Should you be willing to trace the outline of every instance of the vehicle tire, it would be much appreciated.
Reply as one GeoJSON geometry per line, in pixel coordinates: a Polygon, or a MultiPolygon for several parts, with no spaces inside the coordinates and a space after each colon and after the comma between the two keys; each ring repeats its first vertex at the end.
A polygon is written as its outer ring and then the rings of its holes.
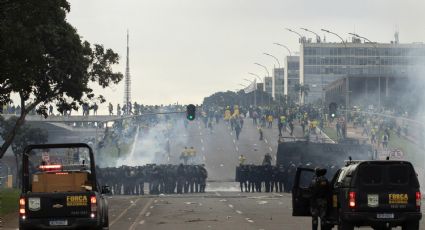
{"type": "Polygon", "coordinates": [[[413,221],[405,223],[402,227],[403,230],[419,230],[419,221],[413,221]]]}
{"type": "Polygon", "coordinates": [[[341,221],[339,225],[338,226],[338,230],[354,230],[354,225],[351,224],[344,221],[341,221]]]}
{"type": "Polygon", "coordinates": [[[108,230],[109,228],[109,217],[110,216],[106,215],[103,225],[103,230],[108,230]]]}

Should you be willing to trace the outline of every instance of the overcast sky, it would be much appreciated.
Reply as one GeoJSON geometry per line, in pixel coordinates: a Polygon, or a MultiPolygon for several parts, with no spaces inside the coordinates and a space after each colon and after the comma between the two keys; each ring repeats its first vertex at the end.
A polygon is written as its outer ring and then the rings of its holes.
{"type": "MultiPolygon", "coordinates": [[[[294,52],[299,51],[299,46],[297,36],[285,30],[286,27],[298,30],[302,26],[319,33],[321,28],[329,29],[348,39],[348,32],[355,32],[374,41],[387,42],[392,41],[394,32],[398,27],[401,43],[425,41],[425,27],[424,0],[360,0],[356,1],[330,0],[149,0],[69,0],[72,9],[68,19],[82,37],[92,43],[99,43],[111,48],[121,56],[121,63],[115,67],[117,71],[125,73],[126,29],[130,30],[130,67],[132,82],[132,100],[145,104],[194,103],[201,103],[204,97],[218,91],[241,89],[240,83],[246,83],[243,78],[251,78],[246,72],[253,72],[264,76],[265,71],[252,63],[257,62],[264,64],[271,70],[275,60],[261,53],[268,52],[277,56],[282,63],[287,51],[271,43],[277,42],[287,45],[294,52]]],[[[123,102],[124,83],[121,83],[106,90],[97,90],[115,104],[123,102]]],[[[327,41],[338,41],[336,37],[326,36],[327,41]]]]}

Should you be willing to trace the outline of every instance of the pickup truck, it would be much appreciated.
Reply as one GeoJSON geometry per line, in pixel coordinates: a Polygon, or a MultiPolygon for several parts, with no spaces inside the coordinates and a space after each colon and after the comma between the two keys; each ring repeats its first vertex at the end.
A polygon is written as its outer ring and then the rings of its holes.
{"type": "Polygon", "coordinates": [[[25,148],[22,159],[22,189],[19,201],[19,229],[108,229],[108,204],[104,194],[110,193],[108,186],[100,188],[96,179],[96,170],[93,151],[89,145],[82,143],[72,143],[70,144],[54,144],[30,145],[25,148]]]}
{"type": "MultiPolygon", "coordinates": [[[[422,217],[421,208],[421,194],[417,175],[412,164],[406,161],[386,160],[368,161],[349,161],[346,165],[337,171],[330,183],[328,202],[328,206],[325,218],[321,221],[322,225],[321,229],[330,230],[337,224],[339,230],[352,230],[356,227],[369,226],[375,229],[391,229],[401,226],[403,230],[419,230],[419,223],[422,217]]],[[[309,168],[298,168],[296,173],[295,180],[292,192],[293,204],[293,216],[311,216],[310,209],[310,204],[311,192],[309,188],[309,184],[312,180],[314,174],[314,170],[309,168]]]]}

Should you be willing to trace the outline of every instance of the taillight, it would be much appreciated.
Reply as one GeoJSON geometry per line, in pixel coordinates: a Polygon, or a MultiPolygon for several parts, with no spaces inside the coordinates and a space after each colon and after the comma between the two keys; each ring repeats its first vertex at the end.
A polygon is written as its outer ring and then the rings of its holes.
{"type": "Polygon", "coordinates": [[[416,207],[419,211],[420,210],[421,202],[421,192],[416,192],[416,207]]]}
{"type": "Polygon", "coordinates": [[[97,200],[96,195],[95,197],[94,195],[90,197],[91,213],[90,217],[93,218],[97,217],[96,216],[97,210],[97,200]]]}
{"type": "Polygon", "coordinates": [[[356,206],[356,192],[349,192],[349,207],[351,208],[355,208],[356,206]]]}
{"type": "Polygon", "coordinates": [[[26,212],[25,207],[26,202],[24,197],[23,199],[22,196],[19,200],[19,214],[22,219],[23,219],[27,218],[25,216],[26,212]]]}

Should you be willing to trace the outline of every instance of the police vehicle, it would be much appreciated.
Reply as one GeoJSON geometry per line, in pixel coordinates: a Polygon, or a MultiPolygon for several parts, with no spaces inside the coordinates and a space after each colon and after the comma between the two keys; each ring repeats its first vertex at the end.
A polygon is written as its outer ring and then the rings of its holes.
{"type": "MultiPolygon", "coordinates": [[[[330,189],[327,208],[326,217],[323,221],[322,229],[332,229],[336,224],[340,230],[351,230],[358,226],[370,226],[376,229],[390,229],[393,227],[401,226],[403,230],[415,230],[419,229],[419,222],[422,216],[421,211],[421,194],[416,173],[411,163],[406,161],[353,161],[347,162],[346,166],[337,171],[330,183],[330,189]]],[[[311,194],[309,190],[309,186],[314,174],[314,170],[309,168],[298,168],[296,173],[294,185],[292,192],[293,216],[311,216],[310,209],[310,204],[311,194]]]]}
{"type": "Polygon", "coordinates": [[[56,144],[34,145],[27,146],[23,154],[22,183],[22,190],[19,202],[19,229],[108,229],[108,204],[103,194],[111,192],[107,186],[100,188],[97,182],[96,177],[95,165],[93,152],[89,145],[81,143],[74,144],[56,144]]]}

